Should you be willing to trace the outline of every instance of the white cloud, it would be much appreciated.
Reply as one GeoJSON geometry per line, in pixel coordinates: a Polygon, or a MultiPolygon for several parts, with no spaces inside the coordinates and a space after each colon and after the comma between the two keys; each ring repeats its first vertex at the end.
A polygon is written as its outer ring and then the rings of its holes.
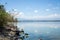
{"type": "Polygon", "coordinates": [[[31,19],[44,19],[55,18],[60,18],[60,14],[55,14],[57,13],[53,14],[50,14],[45,16],[41,16],[39,15],[31,17],[31,19]]]}
{"type": "Polygon", "coordinates": [[[22,18],[24,17],[24,13],[22,12],[18,12],[20,13],[16,13],[18,14],[14,17],[19,18],[23,17],[22,18]]]}
{"type": "Polygon", "coordinates": [[[54,14],[54,16],[58,16],[58,14],[54,14]]]}
{"type": "Polygon", "coordinates": [[[47,17],[54,18],[60,18],[60,14],[54,13],[56,14],[52,14],[47,17]]]}
{"type": "Polygon", "coordinates": [[[14,9],[11,10],[13,11],[18,11],[18,10],[14,8],[14,9]]]}
{"type": "Polygon", "coordinates": [[[50,11],[50,9],[46,9],[46,11],[50,11]]]}
{"type": "Polygon", "coordinates": [[[9,11],[7,10],[5,11],[9,13],[9,11]]]}
{"type": "Polygon", "coordinates": [[[32,19],[37,20],[47,19],[51,19],[60,18],[60,14],[55,14],[57,13],[53,14],[52,14],[45,16],[35,15],[37,16],[27,16],[22,12],[18,13],[15,17],[17,18],[21,18],[30,20],[34,20],[32,19]]]}
{"type": "Polygon", "coordinates": [[[16,12],[11,12],[11,15],[15,17],[16,18],[23,18],[24,17],[24,13],[23,12],[19,12],[15,11],[16,12]]]}
{"type": "MultiPolygon", "coordinates": [[[[54,13],[56,14],[50,14],[45,16],[39,15],[35,15],[31,16],[30,14],[30,16],[26,15],[25,14],[24,12],[20,12],[16,11],[16,8],[15,11],[11,12],[10,13],[16,18],[21,18],[31,20],[35,19],[33,20],[41,20],[45,19],[43,20],[47,19],[51,19],[60,18],[60,14],[54,13]]],[[[36,13],[39,11],[37,10],[33,11],[36,13]]],[[[46,11],[49,11],[51,9],[46,9],[46,11]]]]}
{"type": "MultiPolygon", "coordinates": [[[[19,18],[22,18],[30,20],[43,20],[47,19],[45,20],[49,19],[53,19],[60,18],[60,14],[56,14],[55,12],[55,14],[51,14],[46,16],[34,15],[36,16],[27,16],[23,14],[25,13],[20,13],[21,17],[19,18]]],[[[19,17],[18,15],[17,17],[19,17]]]]}
{"type": "Polygon", "coordinates": [[[38,13],[38,10],[34,10],[35,13],[38,13]]]}

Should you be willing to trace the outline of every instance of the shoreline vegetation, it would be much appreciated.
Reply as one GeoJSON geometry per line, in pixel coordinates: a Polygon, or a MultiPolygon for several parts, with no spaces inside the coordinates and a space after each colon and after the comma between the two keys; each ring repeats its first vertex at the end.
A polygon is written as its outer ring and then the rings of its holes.
{"type": "Polygon", "coordinates": [[[24,30],[23,29],[19,30],[17,26],[13,25],[15,24],[13,23],[18,21],[16,17],[15,19],[13,16],[12,17],[10,13],[6,12],[5,7],[4,9],[4,5],[0,5],[0,40],[18,40],[18,35],[19,37],[19,39],[22,40],[28,37],[28,34],[24,32],[24,30]],[[10,23],[9,24],[9,22],[10,22],[10,23]],[[23,35],[25,36],[22,36],[23,35]]]}

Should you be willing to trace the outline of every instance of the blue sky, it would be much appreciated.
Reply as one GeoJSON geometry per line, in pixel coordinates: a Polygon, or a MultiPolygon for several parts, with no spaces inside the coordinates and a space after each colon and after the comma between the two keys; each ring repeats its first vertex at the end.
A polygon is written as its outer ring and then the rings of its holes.
{"type": "Polygon", "coordinates": [[[50,19],[60,20],[60,0],[0,0],[0,4],[4,4],[7,12],[9,11],[10,13],[15,15],[15,17],[21,20],[22,19],[35,20],[42,20],[45,19],[43,20],[48,19],[52,20],[50,19]],[[6,3],[8,4],[5,4],[6,3]]]}

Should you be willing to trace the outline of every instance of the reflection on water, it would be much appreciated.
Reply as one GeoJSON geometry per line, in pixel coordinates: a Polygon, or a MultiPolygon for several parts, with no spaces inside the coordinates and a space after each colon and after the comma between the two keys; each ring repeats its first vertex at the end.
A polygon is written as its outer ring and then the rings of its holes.
{"type": "Polygon", "coordinates": [[[28,36],[31,36],[27,39],[25,40],[39,40],[41,38],[44,40],[60,40],[60,30],[59,32],[60,28],[60,22],[18,22],[17,25],[19,29],[22,29],[22,27],[25,31],[26,32],[31,35],[28,36]]]}

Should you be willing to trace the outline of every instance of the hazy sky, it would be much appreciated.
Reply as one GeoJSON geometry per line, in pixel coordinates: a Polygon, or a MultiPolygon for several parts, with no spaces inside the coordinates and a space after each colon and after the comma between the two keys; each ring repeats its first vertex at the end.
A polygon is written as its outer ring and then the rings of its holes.
{"type": "Polygon", "coordinates": [[[0,0],[0,4],[4,4],[5,5],[6,10],[8,12],[8,11],[11,11],[11,13],[14,13],[16,18],[20,18],[20,19],[34,19],[34,20],[41,20],[41,19],[56,19],[57,20],[57,19],[60,19],[60,0],[0,0]],[[12,12],[12,11],[14,11],[14,12],[12,12]],[[13,10],[14,9],[14,10],[13,10]]]}

